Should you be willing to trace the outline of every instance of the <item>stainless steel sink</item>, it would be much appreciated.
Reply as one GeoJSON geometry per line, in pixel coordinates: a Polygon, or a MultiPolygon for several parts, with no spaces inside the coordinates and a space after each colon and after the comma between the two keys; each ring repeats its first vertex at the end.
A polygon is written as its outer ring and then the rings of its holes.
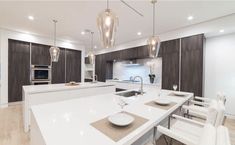
{"type": "Polygon", "coordinates": [[[122,96],[125,97],[130,97],[135,96],[141,94],[141,92],[139,91],[130,91],[126,92],[118,93],[116,95],[122,96]]]}

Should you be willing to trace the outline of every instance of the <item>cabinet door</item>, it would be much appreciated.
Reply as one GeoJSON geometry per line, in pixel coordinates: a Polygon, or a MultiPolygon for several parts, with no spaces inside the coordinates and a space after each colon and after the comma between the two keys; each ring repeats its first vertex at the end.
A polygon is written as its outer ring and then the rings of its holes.
{"type": "Polygon", "coordinates": [[[137,48],[131,48],[123,50],[121,52],[121,60],[127,60],[136,59],[138,55],[137,56],[138,51],[137,48]]]}
{"type": "Polygon", "coordinates": [[[60,54],[58,62],[52,62],[52,82],[53,84],[60,83],[65,83],[65,50],[64,48],[60,48],[60,54]]]}
{"type": "Polygon", "coordinates": [[[149,56],[149,50],[147,45],[143,45],[145,46],[139,46],[137,49],[137,58],[141,59],[144,58],[148,58],[149,56]]]}
{"type": "Polygon", "coordinates": [[[178,85],[178,86],[177,90],[179,87],[179,50],[180,46],[179,44],[180,40],[178,39],[174,40],[172,40],[163,42],[161,43],[162,59],[162,89],[167,89],[171,90],[174,88],[172,88],[174,84],[178,85]]]}
{"type": "Polygon", "coordinates": [[[66,82],[74,81],[77,82],[81,82],[81,51],[66,49],[66,77],[66,82]]]}
{"type": "Polygon", "coordinates": [[[50,46],[46,45],[32,43],[31,50],[31,63],[34,65],[50,65],[51,63],[50,55],[49,50],[50,46]]]}
{"type": "Polygon", "coordinates": [[[95,74],[97,75],[98,79],[98,81],[105,82],[106,80],[106,63],[105,54],[100,54],[102,55],[96,55],[95,68],[95,74]]]}
{"type": "Polygon", "coordinates": [[[26,42],[18,41],[9,39],[8,42],[8,102],[11,102],[22,101],[22,86],[25,85],[30,85],[30,43],[26,42]]]}
{"type": "Polygon", "coordinates": [[[183,91],[192,92],[197,96],[202,96],[202,91],[203,71],[203,46],[204,36],[202,33],[201,35],[197,35],[184,38],[182,38],[181,43],[181,90],[183,91]]]}

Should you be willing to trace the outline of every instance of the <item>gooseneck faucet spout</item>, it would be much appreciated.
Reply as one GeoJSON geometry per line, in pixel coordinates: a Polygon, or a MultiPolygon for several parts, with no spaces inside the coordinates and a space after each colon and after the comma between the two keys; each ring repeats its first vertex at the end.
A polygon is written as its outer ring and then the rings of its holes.
{"type": "Polygon", "coordinates": [[[140,76],[135,76],[133,80],[134,82],[138,77],[141,81],[141,83],[140,92],[142,96],[144,92],[143,91],[143,78],[140,76]]]}

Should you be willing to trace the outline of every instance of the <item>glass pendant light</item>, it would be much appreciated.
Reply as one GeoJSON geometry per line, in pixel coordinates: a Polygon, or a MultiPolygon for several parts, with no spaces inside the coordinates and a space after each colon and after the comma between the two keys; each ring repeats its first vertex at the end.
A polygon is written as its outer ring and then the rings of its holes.
{"type": "Polygon", "coordinates": [[[158,0],[151,0],[151,2],[153,5],[153,33],[152,35],[147,41],[148,46],[149,50],[149,57],[153,58],[158,56],[158,54],[160,47],[160,39],[159,37],[155,35],[155,5],[157,1],[158,0]]]}
{"type": "Polygon", "coordinates": [[[108,48],[110,48],[114,46],[115,42],[115,37],[116,31],[118,24],[118,18],[109,8],[109,0],[107,0],[107,9],[99,14],[97,19],[97,23],[100,34],[101,39],[103,47],[108,48]]]}
{"type": "Polygon", "coordinates": [[[56,26],[57,20],[53,20],[54,24],[54,46],[51,46],[49,52],[50,50],[51,61],[54,62],[58,62],[60,51],[60,50],[56,45],[56,26]]]}
{"type": "Polygon", "coordinates": [[[93,38],[94,32],[91,32],[91,46],[89,54],[88,52],[88,57],[90,64],[94,64],[95,62],[95,57],[93,48],[94,48],[93,42],[93,38]]]}

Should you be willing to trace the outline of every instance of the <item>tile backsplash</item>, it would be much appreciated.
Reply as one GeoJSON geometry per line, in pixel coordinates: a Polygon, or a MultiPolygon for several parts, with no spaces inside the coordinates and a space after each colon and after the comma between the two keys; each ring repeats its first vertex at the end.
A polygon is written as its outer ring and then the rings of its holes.
{"type": "Polygon", "coordinates": [[[162,68],[162,60],[161,58],[157,58],[155,59],[137,59],[135,63],[133,64],[132,65],[130,61],[122,61],[114,62],[113,65],[113,78],[116,78],[120,80],[129,80],[131,76],[139,76],[143,77],[143,80],[145,84],[149,84],[150,82],[149,76],[150,72],[156,76],[155,79],[154,83],[159,85],[161,84],[162,68]]]}

